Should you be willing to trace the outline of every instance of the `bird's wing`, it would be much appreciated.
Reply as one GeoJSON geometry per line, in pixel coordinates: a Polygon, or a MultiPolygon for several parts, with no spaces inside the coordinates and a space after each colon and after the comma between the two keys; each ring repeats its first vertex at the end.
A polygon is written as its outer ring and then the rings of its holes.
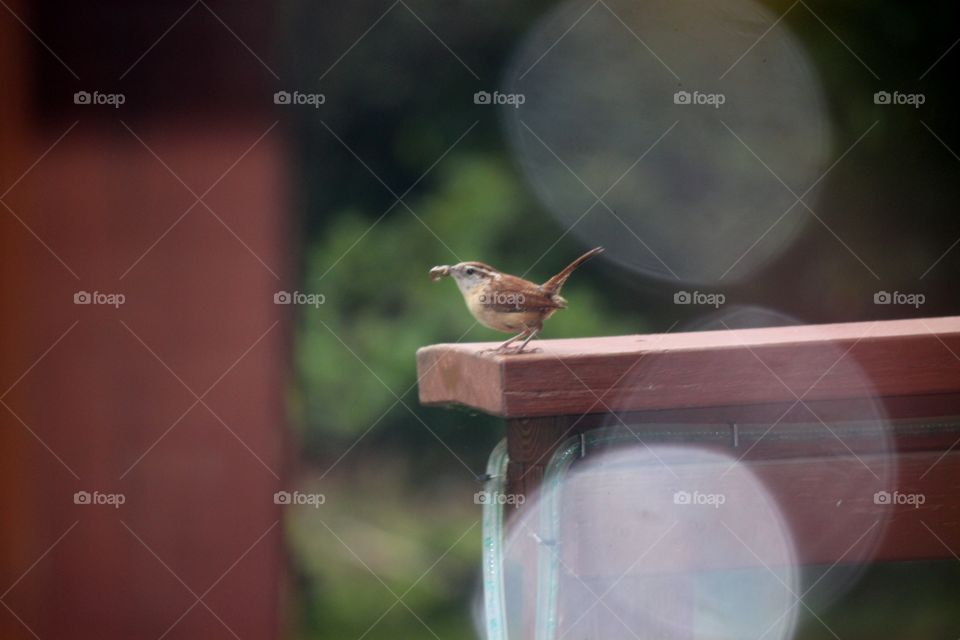
{"type": "Polygon", "coordinates": [[[480,302],[493,310],[504,312],[542,311],[561,308],[565,306],[562,299],[544,291],[541,287],[521,278],[501,273],[495,285],[486,287],[483,293],[480,302]]]}

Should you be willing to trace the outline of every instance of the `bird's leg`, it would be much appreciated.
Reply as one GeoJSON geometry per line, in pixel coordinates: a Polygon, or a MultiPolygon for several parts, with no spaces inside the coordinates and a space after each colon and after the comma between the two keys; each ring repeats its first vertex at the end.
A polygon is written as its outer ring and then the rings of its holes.
{"type": "Polygon", "coordinates": [[[517,350],[516,353],[521,353],[529,342],[539,333],[540,329],[538,328],[534,328],[530,330],[529,329],[529,333],[526,338],[517,350]]]}
{"type": "Polygon", "coordinates": [[[489,349],[485,349],[479,353],[502,353],[508,350],[508,346],[527,335],[528,330],[524,328],[524,330],[494,348],[489,349]]]}
{"type": "Polygon", "coordinates": [[[526,336],[529,330],[525,329],[515,336],[512,337],[498,346],[494,351],[504,351],[511,344],[517,340],[526,336]]]}
{"type": "Polygon", "coordinates": [[[498,352],[502,352],[521,353],[532,338],[533,339],[540,332],[541,328],[539,325],[534,327],[526,327],[522,332],[511,338],[499,346],[496,350],[498,352]],[[523,340],[522,344],[516,350],[508,349],[509,345],[522,338],[523,340]]]}

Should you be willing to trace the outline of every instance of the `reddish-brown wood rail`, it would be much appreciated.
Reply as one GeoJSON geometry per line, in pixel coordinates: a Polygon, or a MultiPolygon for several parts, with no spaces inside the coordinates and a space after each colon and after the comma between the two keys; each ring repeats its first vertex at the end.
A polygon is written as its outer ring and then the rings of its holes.
{"type": "MultiPolygon", "coordinates": [[[[689,465],[671,474],[660,465],[635,468],[629,476],[600,473],[592,483],[567,482],[563,502],[563,563],[572,573],[602,588],[612,580],[662,580],[660,592],[678,594],[672,601],[693,601],[692,572],[787,563],[824,565],[954,558],[960,537],[960,317],[539,341],[533,354],[507,355],[493,352],[491,344],[439,344],[417,351],[420,400],[425,405],[461,405],[507,419],[507,492],[535,498],[552,455],[570,437],[603,426],[621,426],[641,440],[640,453],[652,447],[690,447],[737,459],[747,474],[726,476],[708,464],[689,465]],[[723,509],[678,507],[672,503],[673,485],[686,482],[730,497],[723,509]],[[777,528],[760,526],[750,476],[769,494],[789,539],[789,558],[777,528]],[[669,521],[679,523],[670,537],[640,563],[630,562],[655,544],[669,521]],[[877,503],[876,492],[913,497],[919,506],[877,503]]],[[[514,526],[524,522],[533,499],[511,514],[514,526]]],[[[536,564],[524,569],[525,586],[535,592],[536,564]]],[[[522,554],[538,552],[531,538],[521,537],[522,554]]],[[[594,611],[591,622],[600,630],[609,616],[594,611]]],[[[524,612],[526,628],[532,630],[533,616],[524,612]]],[[[578,597],[576,589],[560,597],[578,597]]]]}
{"type": "Polygon", "coordinates": [[[960,316],[920,319],[539,341],[535,343],[538,352],[515,355],[494,354],[489,343],[441,344],[420,349],[417,355],[420,400],[425,405],[458,404],[507,418],[622,412],[649,412],[709,409],[733,407],[740,413],[747,407],[771,406],[773,415],[802,398],[805,403],[844,404],[879,397],[902,416],[948,413],[960,405],[960,316]],[[913,409],[926,403],[937,408],[913,409]]]}

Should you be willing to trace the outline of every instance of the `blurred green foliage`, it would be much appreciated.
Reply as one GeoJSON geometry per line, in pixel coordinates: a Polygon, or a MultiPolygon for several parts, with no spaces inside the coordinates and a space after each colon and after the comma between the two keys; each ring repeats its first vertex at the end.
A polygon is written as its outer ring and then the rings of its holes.
{"type": "Polygon", "coordinates": [[[288,523],[288,539],[295,550],[298,566],[295,604],[300,613],[290,635],[296,638],[360,638],[381,639],[431,637],[431,630],[444,639],[473,638],[469,621],[480,533],[479,510],[456,482],[427,491],[410,488],[411,478],[400,478],[388,475],[402,473],[396,462],[381,457],[376,463],[379,473],[321,484],[329,499],[321,509],[302,508],[288,523]]]}
{"type": "MultiPolygon", "coordinates": [[[[529,277],[543,281],[578,254],[550,254],[534,266],[537,256],[527,253],[505,254],[505,239],[512,237],[559,237],[559,233],[545,216],[532,214],[536,209],[516,181],[515,172],[495,155],[462,153],[447,159],[438,171],[437,186],[428,196],[412,199],[409,211],[403,204],[395,205],[379,223],[349,210],[337,216],[318,244],[309,249],[304,289],[324,293],[327,303],[317,311],[309,310],[302,316],[296,355],[303,392],[300,401],[306,424],[321,424],[325,436],[358,435],[412,388],[416,379],[414,353],[419,347],[440,341],[458,341],[462,339],[501,340],[507,337],[476,325],[452,281],[431,282],[426,273],[430,266],[492,256],[503,256],[496,266],[520,274],[534,267],[529,277]]],[[[574,277],[563,293],[573,303],[550,320],[544,335],[552,337],[582,336],[641,331],[646,327],[574,277]]]]}

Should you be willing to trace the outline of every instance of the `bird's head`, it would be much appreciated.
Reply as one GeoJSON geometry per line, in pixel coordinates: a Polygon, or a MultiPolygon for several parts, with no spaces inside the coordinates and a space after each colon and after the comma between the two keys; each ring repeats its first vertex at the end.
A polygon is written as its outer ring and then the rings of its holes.
{"type": "Polygon", "coordinates": [[[499,273],[493,268],[481,262],[462,262],[455,265],[444,265],[435,267],[430,270],[431,278],[436,281],[445,276],[450,276],[455,280],[461,292],[465,294],[482,285],[498,277],[499,273]]]}

